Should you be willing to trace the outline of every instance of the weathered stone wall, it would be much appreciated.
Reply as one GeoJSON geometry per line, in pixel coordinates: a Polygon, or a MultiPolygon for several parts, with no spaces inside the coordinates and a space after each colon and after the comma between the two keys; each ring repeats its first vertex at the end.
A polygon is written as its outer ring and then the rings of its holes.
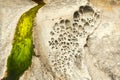
{"type": "MultiPolygon", "coordinates": [[[[33,58],[31,67],[27,70],[21,78],[20,80],[120,80],[120,11],[119,0],[90,0],[90,3],[86,0],[51,0],[46,0],[46,5],[38,11],[35,22],[33,30],[33,35],[35,48],[34,49],[36,54],[33,58]],[[63,43],[59,42],[57,43],[61,45],[54,48],[54,40],[52,41],[51,39],[55,39],[55,42],[61,39],[61,37],[58,37],[61,33],[63,37],[64,36],[62,41],[65,46],[70,48],[68,49],[64,47],[62,48],[61,49],[62,44],[63,43]],[[76,38],[77,41],[72,41],[73,45],[74,42],[78,44],[77,47],[75,47],[68,42],[70,41],[66,41],[68,35],[72,34],[71,36],[76,38]],[[61,26],[66,28],[62,30],[63,32],[59,31],[61,26]],[[63,51],[60,51],[64,49],[66,50],[64,51],[69,51],[68,53],[63,51]],[[73,52],[69,50],[79,51],[77,52],[73,52]],[[62,33],[67,32],[67,35],[62,33]],[[67,26],[71,26],[68,29],[67,26]],[[71,45],[66,45],[69,44],[71,45]]],[[[1,10],[2,12],[2,16],[0,15],[2,18],[1,36],[0,51],[0,78],[3,74],[5,69],[6,60],[11,48],[12,41],[15,29],[15,27],[19,18],[22,13],[28,10],[35,5],[35,3],[27,1],[23,2],[25,1],[16,2],[13,0],[11,0],[11,4],[7,3],[10,2],[6,0],[6,3],[4,2],[0,2],[0,4],[2,4],[1,10]],[[9,6],[4,5],[5,4],[9,4],[7,5],[9,6]]]]}

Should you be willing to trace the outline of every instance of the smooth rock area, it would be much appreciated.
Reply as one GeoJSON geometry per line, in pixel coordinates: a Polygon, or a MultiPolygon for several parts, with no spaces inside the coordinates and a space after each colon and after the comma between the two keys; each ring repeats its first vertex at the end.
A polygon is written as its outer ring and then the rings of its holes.
{"type": "MultiPolygon", "coordinates": [[[[21,76],[20,80],[120,80],[120,1],[118,0],[90,0],[90,2],[86,0],[46,0],[47,4],[38,11],[33,29],[33,34],[35,55],[33,55],[32,64],[28,70],[21,76]],[[69,41],[69,40],[73,40],[74,41],[69,41]],[[62,38],[60,37],[63,36],[62,38]]],[[[0,59],[0,79],[3,76],[6,68],[6,60],[9,54],[12,47],[12,42],[15,30],[16,25],[19,18],[24,12],[28,10],[32,7],[36,5],[35,3],[29,0],[23,1],[25,0],[18,0],[20,1],[12,0],[1,0],[0,3],[0,59]]]]}

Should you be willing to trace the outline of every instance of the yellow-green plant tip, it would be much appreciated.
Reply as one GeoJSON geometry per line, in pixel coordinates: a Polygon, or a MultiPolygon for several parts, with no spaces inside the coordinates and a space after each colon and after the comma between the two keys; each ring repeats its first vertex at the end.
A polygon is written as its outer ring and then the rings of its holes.
{"type": "Polygon", "coordinates": [[[43,3],[40,4],[32,8],[28,11],[23,14],[20,18],[17,25],[15,34],[14,35],[13,45],[10,55],[8,56],[7,63],[7,77],[4,78],[4,80],[19,80],[19,78],[24,72],[24,71],[28,69],[31,64],[33,52],[33,45],[32,34],[32,30],[34,19],[39,8],[40,8],[45,4],[43,3]]]}

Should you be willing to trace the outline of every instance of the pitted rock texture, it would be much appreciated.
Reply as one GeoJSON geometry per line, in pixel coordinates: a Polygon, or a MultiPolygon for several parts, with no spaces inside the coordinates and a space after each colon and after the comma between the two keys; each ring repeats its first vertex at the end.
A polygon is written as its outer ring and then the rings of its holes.
{"type": "MultiPolygon", "coordinates": [[[[82,5],[84,6],[80,6],[78,10],[73,13],[73,17],[72,19],[66,18],[68,19],[59,19],[60,21],[55,23],[54,26],[50,27],[53,29],[49,32],[51,33],[48,32],[48,36],[50,33],[50,40],[48,40],[49,45],[47,46],[50,46],[49,51],[49,59],[48,59],[53,70],[56,75],[58,74],[60,76],[64,75],[69,74],[70,76],[74,74],[73,71],[74,65],[77,58],[77,56],[81,56],[78,58],[83,58],[81,57],[85,55],[84,54],[82,49],[83,49],[86,42],[86,38],[93,32],[98,25],[96,24],[99,23],[100,15],[100,13],[96,11],[91,7],[93,6],[87,5],[82,5]]],[[[81,64],[78,64],[82,66],[82,64],[83,63],[79,62],[81,64]]],[[[78,67],[80,67],[79,65],[78,67]]]]}
{"type": "MultiPolygon", "coordinates": [[[[93,35],[89,37],[88,46],[89,54],[87,55],[92,55],[90,56],[94,59],[90,59],[91,61],[97,69],[98,70],[104,73],[103,74],[105,74],[107,78],[105,79],[103,75],[101,76],[102,77],[101,79],[103,80],[120,80],[120,54],[119,56],[120,51],[119,46],[120,48],[120,29],[119,24],[120,26],[120,20],[119,22],[120,15],[119,13],[120,9],[119,4],[115,3],[117,4],[112,5],[114,4],[108,4],[110,5],[103,8],[102,9],[102,16],[103,14],[102,18],[101,23],[98,28],[94,33],[93,35]],[[93,43],[94,41],[94,45],[93,43]]],[[[98,74],[98,76],[95,77],[94,75],[93,80],[95,80],[96,77],[100,77],[98,74]]],[[[99,6],[101,3],[99,3],[98,6],[99,8],[102,6],[99,6]]],[[[106,4],[110,3],[109,0],[106,4]]],[[[97,74],[95,73],[91,74],[93,75],[97,74]]],[[[114,0],[117,2],[120,2],[116,0],[114,0]]],[[[91,68],[89,67],[90,71],[92,67],[91,68]]],[[[98,80],[100,80],[99,78],[98,80]]]]}
{"type": "MultiPolygon", "coordinates": [[[[27,70],[21,78],[20,80],[120,80],[120,25],[120,11],[119,0],[45,0],[47,3],[44,7],[39,10],[37,15],[36,18],[33,30],[34,47],[35,55],[33,56],[32,63],[31,67],[27,70]]],[[[10,11],[11,16],[7,19],[4,18],[2,22],[3,23],[2,30],[2,40],[1,38],[2,44],[1,48],[0,48],[2,52],[0,55],[1,62],[0,65],[0,78],[2,74],[3,75],[5,68],[5,64],[6,64],[5,60],[7,57],[11,49],[12,39],[14,34],[15,26],[16,25],[20,15],[24,12],[24,10],[28,11],[28,8],[21,8],[19,12],[17,7],[15,9],[15,7],[11,9],[13,10],[17,10],[15,20],[11,17],[15,16],[11,14],[15,12],[10,11]],[[21,9],[24,9],[22,13],[21,9]],[[12,24],[11,20],[13,20],[12,24]]],[[[30,3],[31,6],[35,5],[34,3],[30,3]]],[[[4,10],[8,10],[8,6],[7,8],[4,8],[4,10]]],[[[6,18],[9,16],[7,14],[6,18]]],[[[4,14],[5,16],[5,11],[4,14]]]]}
{"type": "Polygon", "coordinates": [[[49,71],[53,77],[53,78],[50,79],[57,80],[74,80],[74,79],[78,80],[91,79],[91,78],[88,72],[87,67],[85,63],[84,56],[85,56],[84,49],[84,45],[85,47],[87,37],[93,33],[100,23],[101,18],[101,14],[99,10],[91,5],[89,2],[89,4],[83,1],[80,2],[74,1],[74,3],[68,2],[64,2],[60,4],[53,3],[49,4],[52,6],[48,8],[49,5],[47,5],[39,10],[39,13],[37,14],[35,27],[34,34],[34,40],[36,55],[40,55],[39,59],[43,61],[43,64],[47,65],[51,70],[49,71]],[[55,4],[60,6],[57,6],[57,9],[54,9],[55,4]],[[54,13],[58,13],[56,14],[54,16],[54,13]],[[67,8],[70,7],[72,8],[67,8]]]}

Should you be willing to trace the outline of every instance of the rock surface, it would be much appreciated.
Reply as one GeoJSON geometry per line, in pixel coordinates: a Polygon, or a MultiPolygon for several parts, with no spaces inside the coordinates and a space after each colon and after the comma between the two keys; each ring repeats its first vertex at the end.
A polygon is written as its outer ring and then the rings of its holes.
{"type": "MultiPolygon", "coordinates": [[[[31,66],[22,76],[20,80],[120,80],[120,25],[120,7],[119,0],[105,0],[107,1],[99,0],[91,0],[89,4],[87,0],[53,0],[53,2],[49,2],[52,0],[46,0],[47,4],[42,8],[39,11],[36,17],[35,24],[33,30],[33,35],[35,48],[35,52],[36,56],[33,56],[32,64],[31,66]],[[60,30],[53,27],[59,27],[61,26],[66,27],[69,25],[72,29],[72,31],[67,30],[67,29],[62,32],[68,32],[67,35],[68,35],[72,34],[77,36],[78,41],[71,41],[79,44],[76,48],[73,44],[70,48],[71,49],[62,48],[58,45],[58,49],[53,50],[49,44],[48,41],[52,42],[51,41],[52,35],[55,40],[59,38],[58,35],[62,34],[63,33],[58,31],[60,30]],[[62,54],[63,52],[59,50],[60,49],[64,49],[68,51],[71,50],[77,51],[77,48],[76,50],[77,47],[79,52],[73,52],[72,54],[69,52],[64,55],[62,54]],[[76,35],[76,31],[74,34],[74,27],[78,26],[79,24],[79,28],[78,33],[81,29],[80,36],[76,35]],[[59,62],[59,60],[62,61],[62,58],[63,59],[63,63],[59,62]],[[69,63],[69,65],[66,65],[65,61],[69,63]],[[67,56],[68,57],[64,60],[63,58],[65,57],[67,56]],[[53,30],[55,34],[51,33],[53,30]],[[58,53],[54,52],[58,51],[58,53]],[[54,62],[56,62],[55,66],[54,62]]],[[[0,14],[0,18],[1,16],[2,18],[1,22],[2,24],[0,38],[1,36],[0,45],[0,78],[4,73],[5,67],[7,56],[8,56],[11,49],[12,40],[14,35],[15,27],[19,18],[22,13],[28,10],[36,4],[32,2],[19,0],[21,1],[20,2],[16,2],[13,0],[11,0],[11,5],[5,6],[9,1],[10,0],[6,0],[6,3],[1,1],[0,4],[2,4],[1,8],[2,14],[0,14]],[[24,4],[21,3],[24,2],[24,4]]],[[[69,38],[63,34],[64,38],[69,38]]]]}

